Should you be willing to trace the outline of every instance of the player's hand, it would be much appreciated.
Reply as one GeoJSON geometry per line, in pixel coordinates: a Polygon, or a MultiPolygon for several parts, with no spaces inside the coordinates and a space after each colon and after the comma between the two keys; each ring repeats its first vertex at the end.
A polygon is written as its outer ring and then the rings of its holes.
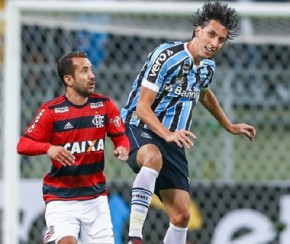
{"type": "Polygon", "coordinates": [[[192,141],[196,139],[196,137],[192,132],[185,130],[178,130],[180,131],[173,132],[168,135],[165,139],[168,142],[175,142],[179,147],[183,147],[184,146],[187,148],[189,148],[194,145],[192,141]]]}
{"type": "Polygon", "coordinates": [[[253,141],[256,135],[256,131],[254,127],[250,125],[243,123],[239,124],[232,124],[228,130],[228,132],[229,132],[236,135],[239,134],[243,134],[247,137],[248,137],[250,141],[253,141]]]}
{"type": "Polygon", "coordinates": [[[121,146],[117,147],[114,151],[114,154],[118,159],[122,161],[126,161],[128,159],[128,155],[129,153],[125,147],[121,146]]]}
{"type": "Polygon", "coordinates": [[[51,145],[47,152],[47,153],[50,157],[52,159],[59,162],[62,166],[67,167],[65,166],[70,166],[75,163],[75,156],[72,154],[67,150],[63,147],[61,146],[57,146],[51,145]]]}

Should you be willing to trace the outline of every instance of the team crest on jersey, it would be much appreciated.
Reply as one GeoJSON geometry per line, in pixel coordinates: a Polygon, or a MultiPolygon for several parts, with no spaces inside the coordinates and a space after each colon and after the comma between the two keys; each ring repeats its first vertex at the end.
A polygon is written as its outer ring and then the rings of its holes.
{"type": "Polygon", "coordinates": [[[182,72],[184,76],[185,74],[185,76],[189,74],[189,68],[190,68],[189,64],[184,64],[182,68],[182,72]]]}
{"type": "Polygon", "coordinates": [[[92,109],[102,107],[104,106],[103,102],[98,102],[96,103],[90,103],[90,106],[92,109]]]}
{"type": "Polygon", "coordinates": [[[131,118],[130,122],[133,122],[137,120],[138,118],[138,117],[135,111],[134,111],[131,116],[131,118]]]}
{"type": "Polygon", "coordinates": [[[116,127],[120,127],[121,125],[121,118],[118,116],[114,117],[116,118],[111,118],[110,121],[111,124],[112,122],[115,126],[116,127]]]}
{"type": "Polygon", "coordinates": [[[61,107],[53,109],[55,110],[55,113],[62,113],[69,112],[69,110],[68,106],[64,106],[66,107],[61,107]]]}
{"type": "Polygon", "coordinates": [[[98,128],[104,127],[104,115],[95,115],[93,121],[92,119],[92,123],[97,127],[95,128],[98,128]]]}

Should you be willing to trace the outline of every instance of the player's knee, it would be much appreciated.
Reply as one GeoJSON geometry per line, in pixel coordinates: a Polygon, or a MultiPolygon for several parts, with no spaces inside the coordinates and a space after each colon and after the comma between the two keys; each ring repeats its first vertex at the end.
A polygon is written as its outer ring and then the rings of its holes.
{"type": "Polygon", "coordinates": [[[161,170],[163,161],[162,160],[162,155],[158,148],[154,145],[152,145],[152,146],[140,149],[136,159],[140,162],[141,162],[142,166],[144,166],[155,169],[155,170],[159,171],[161,170]]]}
{"type": "Polygon", "coordinates": [[[184,211],[178,213],[171,216],[170,220],[171,222],[174,226],[183,227],[187,227],[190,219],[190,212],[188,210],[184,210],[184,211]]]}
{"type": "Polygon", "coordinates": [[[71,236],[68,236],[64,237],[57,241],[57,244],[77,244],[77,241],[75,237],[71,236]]]}

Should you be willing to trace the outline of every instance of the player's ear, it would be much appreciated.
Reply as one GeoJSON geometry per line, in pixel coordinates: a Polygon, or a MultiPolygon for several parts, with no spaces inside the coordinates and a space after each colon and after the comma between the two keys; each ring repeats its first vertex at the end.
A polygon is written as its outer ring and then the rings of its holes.
{"type": "Polygon", "coordinates": [[[199,33],[200,33],[201,27],[199,26],[195,28],[195,37],[198,37],[199,33]]]}
{"type": "Polygon", "coordinates": [[[73,78],[71,75],[64,75],[64,81],[67,86],[72,86],[73,82],[72,84],[73,78]]]}

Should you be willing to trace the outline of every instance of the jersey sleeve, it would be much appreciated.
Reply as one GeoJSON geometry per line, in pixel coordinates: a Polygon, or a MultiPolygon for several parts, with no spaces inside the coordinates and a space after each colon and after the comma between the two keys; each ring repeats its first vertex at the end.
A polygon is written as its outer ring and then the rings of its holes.
{"type": "Polygon", "coordinates": [[[168,49],[164,49],[161,46],[149,54],[147,61],[147,68],[145,71],[144,79],[142,81],[142,86],[146,87],[147,88],[156,92],[158,92],[161,87],[162,87],[164,82],[164,78],[166,75],[168,71],[168,66],[173,54],[173,52],[168,49]]]}
{"type": "Polygon", "coordinates": [[[17,153],[25,155],[40,155],[46,153],[50,146],[50,142],[53,131],[53,118],[48,108],[49,107],[43,106],[45,105],[41,106],[33,120],[30,123],[21,137],[17,145],[17,153]]]}
{"type": "Polygon", "coordinates": [[[211,60],[204,60],[203,62],[206,68],[205,76],[204,81],[202,84],[201,89],[201,90],[205,90],[209,89],[213,79],[214,73],[215,75],[215,71],[216,65],[215,67],[215,62],[211,60]]]}
{"type": "Polygon", "coordinates": [[[130,145],[129,140],[126,135],[125,132],[125,127],[120,115],[120,111],[112,100],[113,99],[109,99],[108,103],[107,116],[108,120],[107,121],[107,134],[111,139],[113,141],[115,149],[116,148],[120,146],[121,146],[125,147],[129,152],[130,148],[130,145]]]}

